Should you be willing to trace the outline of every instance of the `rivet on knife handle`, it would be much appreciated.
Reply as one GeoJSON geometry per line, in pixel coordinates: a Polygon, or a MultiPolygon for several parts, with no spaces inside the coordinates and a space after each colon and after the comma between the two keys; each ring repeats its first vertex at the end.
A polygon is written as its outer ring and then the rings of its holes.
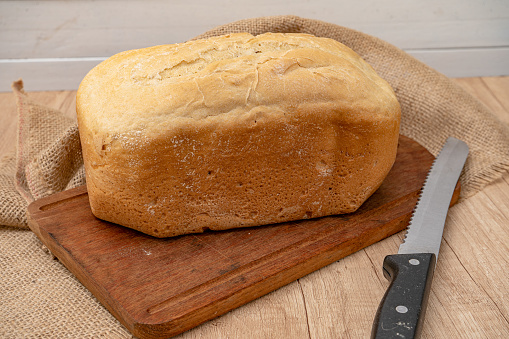
{"type": "Polygon", "coordinates": [[[383,262],[384,275],[391,283],[382,300],[376,314],[372,330],[372,338],[380,339],[385,338],[418,338],[421,332],[428,298],[448,209],[458,180],[468,155],[468,146],[460,140],[451,137],[447,141],[432,166],[427,178],[410,222],[404,243],[400,246],[398,254],[387,256],[383,262]]]}

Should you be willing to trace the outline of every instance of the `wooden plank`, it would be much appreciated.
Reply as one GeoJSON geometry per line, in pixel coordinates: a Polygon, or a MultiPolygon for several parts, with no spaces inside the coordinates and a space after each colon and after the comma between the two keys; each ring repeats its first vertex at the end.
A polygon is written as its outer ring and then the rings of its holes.
{"type": "Polygon", "coordinates": [[[10,91],[10,84],[14,81],[20,78],[24,80],[27,91],[49,91],[72,90],[77,90],[82,80],[90,70],[106,58],[53,58],[49,59],[23,59],[22,61],[14,59],[4,60],[0,60],[0,92],[6,92],[10,91]]]}
{"type": "Polygon", "coordinates": [[[406,52],[431,67],[449,77],[467,77],[490,76],[498,76],[509,75],[509,47],[500,47],[494,48],[487,47],[483,48],[450,48],[428,49],[407,49],[406,52]]]}
{"type": "MultiPolygon", "coordinates": [[[[451,217],[455,219],[454,225],[444,237],[455,253],[462,257],[462,263],[471,278],[481,288],[480,295],[486,295],[482,302],[489,304],[493,313],[497,313],[499,322],[505,321],[508,326],[509,314],[509,305],[506,300],[509,295],[509,280],[506,273],[509,272],[509,228],[507,222],[509,218],[509,184],[503,179],[499,179],[472,198],[463,203],[462,213],[454,213],[451,217]],[[505,274],[506,279],[502,278],[505,274]]],[[[505,179],[509,179],[509,175],[506,174],[505,179]]],[[[509,327],[505,329],[509,332],[509,327]]]]}
{"type": "Polygon", "coordinates": [[[453,80],[470,94],[476,98],[485,105],[500,119],[504,122],[509,123],[509,95],[507,95],[509,87],[509,77],[489,77],[484,78],[475,78],[455,79],[453,80]]]}
{"type": "Polygon", "coordinates": [[[17,136],[17,114],[16,101],[13,93],[0,93],[0,106],[2,110],[0,114],[0,118],[2,122],[0,125],[0,159],[5,155],[15,149],[15,144],[17,136]]]}
{"type": "Polygon", "coordinates": [[[425,2],[414,0],[409,1],[371,0],[358,3],[345,0],[322,0],[311,2],[305,0],[259,1],[254,2],[218,0],[214,2],[199,0],[192,2],[181,0],[168,2],[153,0],[120,2],[115,0],[97,1],[48,1],[0,1],[0,21],[2,25],[0,45],[9,47],[0,50],[0,59],[21,58],[89,57],[108,56],[123,50],[160,44],[173,43],[185,41],[213,27],[245,18],[289,14],[334,23],[362,31],[384,39],[403,49],[422,49],[507,46],[509,41],[509,7],[506,2],[491,0],[485,2],[454,0],[447,1],[433,0],[425,2]]]}
{"type": "MultiPolygon", "coordinates": [[[[377,271],[373,269],[371,259],[364,250],[345,258],[299,280],[302,287],[306,302],[306,307],[310,334],[310,338],[369,338],[375,313],[384,291],[385,286],[380,280],[378,274],[381,270],[381,263],[377,267],[377,271]]],[[[371,245],[367,250],[378,245],[371,245]]]]}
{"type": "MultiPolygon", "coordinates": [[[[497,111],[500,117],[504,116],[505,119],[509,119],[509,77],[485,77],[481,79],[487,86],[490,91],[499,103],[503,108],[503,110],[497,111]]],[[[509,122],[509,120],[505,120],[505,121],[509,122]]]]}
{"type": "Polygon", "coordinates": [[[180,339],[194,339],[201,338],[205,339],[226,338],[244,338],[263,339],[286,338],[309,338],[308,327],[306,320],[306,308],[299,283],[296,281],[230,312],[222,316],[209,321],[195,328],[174,337],[180,339]]]}

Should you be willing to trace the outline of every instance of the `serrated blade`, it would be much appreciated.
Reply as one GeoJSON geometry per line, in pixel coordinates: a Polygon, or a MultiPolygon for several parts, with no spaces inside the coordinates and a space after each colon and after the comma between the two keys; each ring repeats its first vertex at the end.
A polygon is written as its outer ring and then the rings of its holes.
{"type": "Polygon", "coordinates": [[[447,140],[432,166],[422,189],[420,197],[415,208],[407,230],[406,238],[399,248],[398,254],[427,253],[434,253],[436,258],[438,257],[443,231],[447,214],[454,190],[467,158],[469,150],[467,144],[460,140],[450,137],[447,140]]]}

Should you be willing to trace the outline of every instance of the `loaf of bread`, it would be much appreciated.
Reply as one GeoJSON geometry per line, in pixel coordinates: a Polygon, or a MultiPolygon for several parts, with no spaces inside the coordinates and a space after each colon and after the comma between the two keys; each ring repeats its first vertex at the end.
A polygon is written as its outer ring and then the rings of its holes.
{"type": "Polygon", "coordinates": [[[167,237],[199,232],[261,225],[354,212],[380,185],[394,163],[399,136],[400,107],[392,89],[365,61],[349,48],[334,40],[302,34],[264,34],[256,36],[240,33],[177,44],[158,46],[119,53],[101,63],[89,72],[80,85],[77,95],[77,113],[91,209],[96,217],[158,237],[167,237]]]}

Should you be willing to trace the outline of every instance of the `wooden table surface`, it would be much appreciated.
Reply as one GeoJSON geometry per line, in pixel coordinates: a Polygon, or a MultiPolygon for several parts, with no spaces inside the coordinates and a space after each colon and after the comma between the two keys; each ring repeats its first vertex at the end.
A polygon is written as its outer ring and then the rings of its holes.
{"type": "MultiPolygon", "coordinates": [[[[474,196],[453,207],[449,212],[423,330],[422,338],[509,338],[509,172],[495,181],[474,196]]],[[[382,261],[386,255],[396,253],[403,237],[401,232],[330,265],[229,313],[182,334],[179,338],[368,338],[374,315],[388,284],[382,273],[382,261]]],[[[453,79],[460,85],[490,108],[505,123],[509,123],[509,76],[453,79]]],[[[16,104],[12,93],[0,93],[0,157],[14,149],[16,138],[16,104]]],[[[75,91],[56,91],[52,92],[31,92],[31,97],[38,102],[61,110],[70,116],[75,116],[75,91]]]]}

